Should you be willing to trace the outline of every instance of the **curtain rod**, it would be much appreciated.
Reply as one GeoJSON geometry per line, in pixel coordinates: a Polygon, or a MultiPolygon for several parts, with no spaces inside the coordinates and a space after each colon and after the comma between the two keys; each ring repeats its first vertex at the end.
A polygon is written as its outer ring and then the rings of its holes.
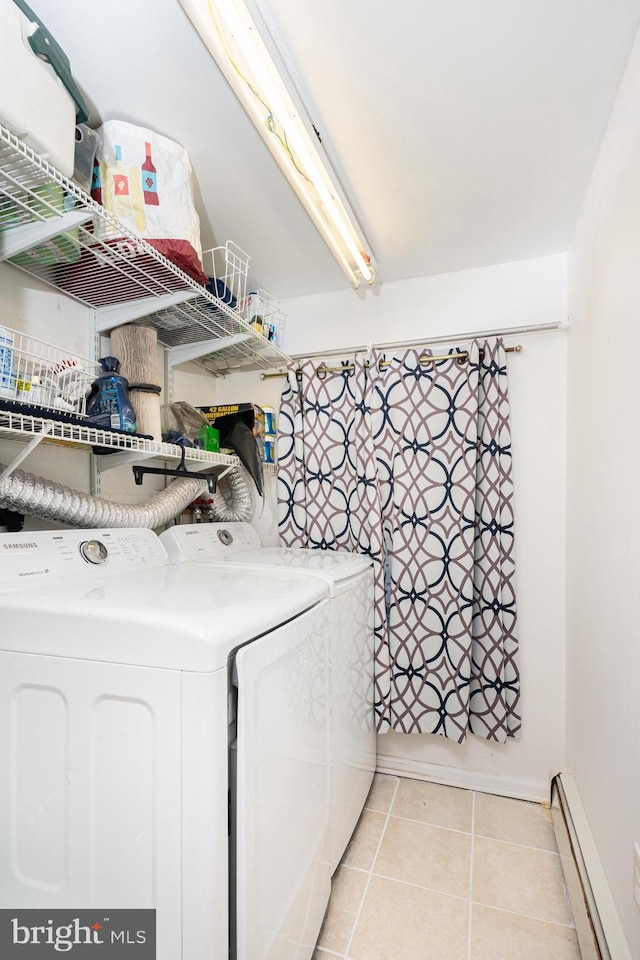
{"type": "MultiPolygon", "coordinates": [[[[517,335],[566,330],[567,324],[559,321],[555,323],[542,324],[480,331],[470,333],[385,343],[378,343],[362,346],[313,352],[304,354],[295,354],[291,356],[291,360],[300,360],[367,353],[372,349],[381,350],[403,348],[466,341],[470,339],[517,335]]],[[[280,372],[261,373],[262,380],[283,376],[280,372]]],[[[507,352],[519,352],[513,350],[507,352]]]]}
{"type": "MultiPolygon", "coordinates": [[[[463,351],[438,356],[428,355],[421,355],[418,359],[420,364],[433,363],[441,361],[457,360],[462,366],[469,358],[469,351],[463,351]]],[[[350,364],[338,366],[327,366],[323,363],[316,368],[315,374],[318,378],[323,379],[327,374],[333,372],[346,373],[356,370],[354,364],[350,364]]],[[[288,376],[285,370],[271,373],[261,374],[261,379],[282,378],[288,376]]],[[[523,348],[520,344],[504,348],[506,353],[520,353],[523,348]]],[[[392,366],[392,361],[380,360],[377,365],[379,370],[385,367],[392,366]]],[[[302,371],[300,367],[296,372],[296,378],[301,381],[302,371]]],[[[484,351],[480,349],[478,358],[482,361],[484,357],[484,351]]],[[[365,362],[364,367],[369,368],[372,364],[365,362]]]]}
{"type": "MultiPolygon", "coordinates": [[[[438,356],[426,355],[421,355],[418,359],[420,364],[433,363],[442,361],[457,360],[459,364],[464,364],[469,358],[469,354],[466,350],[462,352],[451,353],[438,356]]],[[[322,364],[316,368],[316,376],[322,379],[327,373],[336,372],[344,373],[355,370],[354,364],[329,367],[322,364]]],[[[521,345],[505,347],[505,353],[519,353],[523,349],[521,345]]],[[[381,361],[378,362],[378,370],[387,367],[392,366],[392,361],[381,361]]],[[[265,379],[271,377],[283,377],[287,376],[285,371],[276,373],[264,375],[265,379]]],[[[479,357],[481,361],[484,357],[484,350],[479,350],[479,357]]],[[[301,379],[301,371],[296,372],[297,379],[301,379]]],[[[364,366],[368,368],[371,365],[366,361],[364,366]]]]}

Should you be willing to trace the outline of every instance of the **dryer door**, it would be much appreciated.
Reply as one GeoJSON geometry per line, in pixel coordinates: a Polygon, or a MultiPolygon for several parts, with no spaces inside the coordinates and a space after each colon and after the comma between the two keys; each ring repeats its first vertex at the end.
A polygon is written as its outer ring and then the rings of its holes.
{"type": "Polygon", "coordinates": [[[236,655],[238,690],[237,769],[235,796],[236,960],[306,960],[311,957],[330,895],[328,732],[329,728],[328,647],[330,633],[329,604],[326,600],[285,625],[240,649],[236,655]]]}

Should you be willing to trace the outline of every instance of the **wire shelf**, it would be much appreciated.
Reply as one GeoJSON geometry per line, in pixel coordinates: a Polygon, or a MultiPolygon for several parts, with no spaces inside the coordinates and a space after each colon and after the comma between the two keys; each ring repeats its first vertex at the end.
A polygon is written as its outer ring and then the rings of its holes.
{"type": "Polygon", "coordinates": [[[230,240],[224,246],[220,246],[203,251],[203,267],[210,279],[210,292],[236,311],[238,303],[242,303],[246,297],[248,273],[250,257],[239,247],[230,240]]]}
{"type": "Polygon", "coordinates": [[[92,360],[62,350],[56,346],[7,327],[0,326],[0,397],[18,403],[64,411],[85,417],[87,397],[93,382],[100,372],[100,365],[92,360]]]}
{"type": "Polygon", "coordinates": [[[211,453],[198,448],[184,448],[178,445],[133,437],[123,434],[106,431],[88,426],[71,424],[40,417],[0,411],[0,440],[16,440],[27,441],[34,437],[41,437],[44,442],[56,442],[81,447],[88,446],[102,450],[130,454],[131,461],[137,458],[165,462],[181,461],[184,449],[184,463],[203,470],[210,466],[230,467],[239,466],[240,462],[237,457],[223,454],[211,453]]]}
{"type": "Polygon", "coordinates": [[[260,336],[277,347],[281,346],[283,339],[285,320],[285,316],[282,311],[280,302],[265,290],[258,289],[247,296],[240,304],[239,310],[252,329],[260,336]]]}
{"type": "MultiPolygon", "coordinates": [[[[289,361],[276,343],[267,340],[252,328],[241,313],[191,277],[122,224],[71,181],[26,146],[6,128],[0,124],[0,260],[5,260],[98,312],[99,327],[104,332],[124,322],[142,322],[155,326],[160,341],[169,347],[210,339],[220,340],[215,349],[204,350],[200,361],[215,374],[271,368],[289,361]],[[130,317],[124,318],[113,306],[133,304],[130,317]]],[[[234,283],[242,280],[242,251],[230,242],[225,247],[225,275],[234,283]]],[[[244,288],[237,287],[242,300],[247,283],[244,271],[244,288]]]]}

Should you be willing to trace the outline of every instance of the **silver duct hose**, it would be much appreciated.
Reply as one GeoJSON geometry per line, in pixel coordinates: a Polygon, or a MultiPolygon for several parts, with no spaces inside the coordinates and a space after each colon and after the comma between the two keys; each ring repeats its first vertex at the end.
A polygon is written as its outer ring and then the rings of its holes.
{"type": "Polygon", "coordinates": [[[254,503],[252,488],[253,481],[249,477],[244,467],[240,466],[227,473],[218,480],[216,492],[213,496],[212,513],[215,520],[220,522],[249,521],[253,515],[254,503]]]}
{"type": "MultiPolygon", "coordinates": [[[[143,503],[132,505],[121,504],[83,493],[37,476],[17,470],[0,483],[0,507],[47,520],[56,521],[80,528],[97,528],[142,527],[156,529],[170,522],[190,504],[207,490],[206,481],[190,478],[178,479],[143,503]]],[[[246,478],[237,467],[220,480],[214,499],[213,509],[217,520],[249,520],[253,510],[253,498],[246,478]]]]}

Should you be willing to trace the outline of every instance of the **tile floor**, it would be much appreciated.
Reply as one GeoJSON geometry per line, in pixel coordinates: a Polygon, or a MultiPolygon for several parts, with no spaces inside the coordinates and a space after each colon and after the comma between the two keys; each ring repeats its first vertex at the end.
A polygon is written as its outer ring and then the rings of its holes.
{"type": "Polygon", "coordinates": [[[313,960],[495,960],[581,960],[548,809],[540,805],[398,777],[376,775],[366,806],[342,862],[333,879],[332,894],[313,960]]]}

